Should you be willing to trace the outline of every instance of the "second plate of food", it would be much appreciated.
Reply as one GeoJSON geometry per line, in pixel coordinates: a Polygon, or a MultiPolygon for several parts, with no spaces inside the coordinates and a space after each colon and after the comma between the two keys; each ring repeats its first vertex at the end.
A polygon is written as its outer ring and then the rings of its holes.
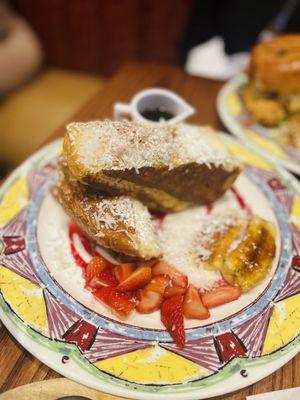
{"type": "MultiPolygon", "coordinates": [[[[242,161],[246,165],[233,185],[228,184],[226,193],[211,204],[191,207],[180,201],[171,206],[187,208],[176,213],[152,214],[123,197],[102,195],[94,188],[89,192],[68,176],[68,186],[58,187],[66,178],[58,177],[58,158],[62,143],[58,141],[37,152],[10,176],[1,189],[0,222],[1,253],[0,258],[0,316],[6,326],[22,345],[46,364],[65,376],[91,387],[121,396],[142,399],[165,398],[201,399],[233,391],[257,381],[276,370],[299,351],[299,289],[300,210],[299,187],[289,174],[281,174],[274,166],[226,135],[222,135],[220,145],[211,153],[210,146],[201,148],[208,174],[225,163],[231,176],[236,166],[242,161]],[[122,260],[99,245],[99,241],[127,252],[138,252],[141,257],[150,258],[149,253],[160,251],[160,260],[148,261],[122,260]],[[85,225],[92,227],[99,222],[96,240],[90,240],[91,231],[86,232],[85,225]],[[224,146],[241,161],[231,164],[231,156],[224,158],[224,146]],[[145,233],[145,223],[154,227],[154,233],[138,236],[138,232],[145,233]],[[73,198],[76,207],[64,200],[62,190],[73,198]],[[159,242],[160,250],[148,241],[149,237],[159,242]],[[129,243],[119,242],[125,232],[129,243]],[[74,217],[72,222],[65,210],[74,217]]],[[[205,130],[187,125],[180,128],[188,135],[209,134],[205,130]]],[[[91,176],[73,168],[73,174],[91,180],[91,176]]],[[[60,174],[66,174],[64,162],[59,161],[60,174]]],[[[87,146],[84,154],[91,156],[93,150],[87,146]]],[[[129,163],[124,148],[120,155],[129,163]]],[[[190,147],[190,156],[195,157],[194,147],[190,147]]],[[[147,160],[154,156],[149,153],[147,160]]]]}
{"type": "Polygon", "coordinates": [[[285,35],[260,44],[253,49],[247,74],[241,74],[226,83],[218,95],[217,106],[220,117],[228,130],[241,139],[253,145],[260,151],[296,174],[300,174],[300,71],[299,67],[300,57],[300,35],[285,35]]]}

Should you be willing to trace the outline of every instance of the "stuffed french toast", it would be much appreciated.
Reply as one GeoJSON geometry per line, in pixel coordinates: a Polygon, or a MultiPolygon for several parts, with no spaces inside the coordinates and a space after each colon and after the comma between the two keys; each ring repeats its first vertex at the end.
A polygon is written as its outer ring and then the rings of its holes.
{"type": "Polygon", "coordinates": [[[92,121],[85,123],[72,123],[67,126],[62,155],[58,166],[60,178],[53,191],[57,199],[73,222],[70,226],[84,240],[89,239],[92,249],[90,261],[77,264],[83,269],[84,287],[119,319],[128,319],[132,313],[149,314],[159,310],[161,321],[179,348],[185,345],[184,319],[203,320],[210,319],[210,309],[236,300],[245,292],[249,291],[266,277],[272,265],[276,250],[276,231],[273,223],[240,209],[240,201],[233,201],[235,190],[232,186],[243,169],[239,161],[232,156],[218,138],[206,128],[199,128],[187,125],[171,126],[137,122],[92,121]],[[115,257],[113,262],[97,250],[97,246],[111,251],[115,257]],[[238,203],[237,208],[229,206],[238,203]]]}
{"type": "Polygon", "coordinates": [[[63,154],[69,169],[75,178],[84,184],[96,189],[116,195],[125,194],[140,200],[151,210],[157,212],[174,212],[182,210],[197,204],[204,204],[212,202],[221,197],[233,183],[241,171],[241,164],[231,156],[215,135],[211,134],[206,128],[201,129],[180,125],[176,126],[159,124],[123,121],[93,121],[86,123],[72,123],[68,125],[64,141],[63,154]]]}
{"type": "Polygon", "coordinates": [[[146,207],[139,201],[127,196],[114,196],[99,192],[96,192],[72,178],[64,161],[62,159],[59,164],[60,179],[53,191],[56,197],[74,222],[78,225],[87,236],[101,246],[121,255],[137,259],[142,259],[146,260],[161,257],[161,250],[151,217],[146,207]]]}

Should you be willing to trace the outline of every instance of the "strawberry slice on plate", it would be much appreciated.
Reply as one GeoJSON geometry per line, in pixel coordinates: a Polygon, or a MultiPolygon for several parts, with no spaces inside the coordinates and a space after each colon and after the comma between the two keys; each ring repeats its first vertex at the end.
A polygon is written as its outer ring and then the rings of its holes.
{"type": "Polygon", "coordinates": [[[144,287],[151,280],[152,272],[150,267],[139,267],[139,268],[135,270],[132,274],[118,285],[117,288],[120,292],[124,292],[131,291],[144,287]]]}
{"type": "Polygon", "coordinates": [[[86,270],[86,282],[87,286],[93,289],[104,286],[117,286],[118,283],[115,276],[114,271],[114,266],[102,257],[100,256],[94,256],[88,264],[86,270]]]}
{"type": "Polygon", "coordinates": [[[104,287],[97,289],[94,293],[97,299],[98,299],[103,303],[119,318],[124,319],[128,317],[131,312],[132,312],[136,305],[134,301],[130,299],[128,295],[124,293],[118,292],[115,287],[104,287]]]}
{"type": "Polygon", "coordinates": [[[157,259],[153,259],[151,260],[145,261],[141,261],[137,263],[138,267],[152,267],[159,262],[158,261],[157,259]]]}
{"type": "Polygon", "coordinates": [[[187,276],[181,273],[173,267],[164,261],[161,261],[155,265],[152,270],[153,279],[157,278],[155,277],[165,276],[169,277],[169,283],[164,292],[164,297],[167,298],[183,294],[186,292],[188,284],[188,280],[187,276]]]}
{"type": "Polygon", "coordinates": [[[86,276],[87,280],[89,280],[96,276],[100,276],[101,271],[106,268],[109,264],[103,257],[99,256],[94,256],[90,261],[87,266],[86,271],[86,276]]]}
{"type": "Polygon", "coordinates": [[[134,271],[136,269],[136,265],[133,263],[123,263],[125,264],[117,265],[114,270],[116,278],[118,281],[120,283],[127,279],[134,271]]]}
{"type": "Polygon", "coordinates": [[[170,283],[170,277],[166,275],[158,275],[154,277],[153,277],[149,283],[145,286],[145,289],[158,293],[162,295],[163,295],[167,287],[170,283]]]}
{"type": "Polygon", "coordinates": [[[174,286],[178,286],[181,287],[186,288],[188,284],[188,277],[181,273],[165,261],[159,261],[152,269],[152,274],[153,276],[162,275],[168,275],[171,279],[174,286]]]}
{"type": "Polygon", "coordinates": [[[153,291],[149,290],[145,288],[146,289],[141,289],[138,291],[139,301],[136,310],[141,313],[150,313],[154,311],[159,309],[163,301],[163,295],[160,293],[153,291]]]}
{"type": "Polygon", "coordinates": [[[100,273],[100,278],[103,283],[109,286],[117,286],[118,282],[116,279],[114,271],[114,267],[115,266],[111,265],[106,268],[100,273]]]}
{"type": "Polygon", "coordinates": [[[221,286],[214,289],[210,291],[205,292],[201,294],[202,301],[205,307],[210,308],[211,308],[230,302],[235,300],[239,298],[242,292],[241,288],[238,286],[234,286],[228,285],[226,286],[221,286]]]}
{"type": "Polygon", "coordinates": [[[190,285],[184,298],[183,307],[183,313],[186,318],[203,320],[209,318],[210,316],[209,310],[204,306],[201,297],[197,288],[192,285],[190,285]]]}
{"type": "Polygon", "coordinates": [[[166,298],[168,298],[178,295],[186,294],[185,293],[187,289],[186,287],[176,286],[172,284],[165,289],[164,296],[166,298]]]}
{"type": "Polygon", "coordinates": [[[164,301],[161,307],[161,320],[164,325],[169,333],[172,337],[178,347],[183,348],[185,344],[185,338],[184,323],[182,303],[183,303],[183,295],[178,295],[164,301]]]}

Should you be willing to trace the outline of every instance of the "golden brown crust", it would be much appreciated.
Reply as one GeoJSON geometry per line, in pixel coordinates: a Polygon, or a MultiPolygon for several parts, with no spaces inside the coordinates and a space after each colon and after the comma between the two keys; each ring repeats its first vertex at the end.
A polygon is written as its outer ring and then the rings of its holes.
{"type": "MultiPolygon", "coordinates": [[[[137,259],[148,259],[160,257],[160,250],[158,242],[154,241],[154,243],[146,246],[148,239],[153,241],[153,237],[143,238],[146,243],[141,243],[141,239],[135,225],[135,220],[130,213],[131,211],[131,199],[122,197],[118,197],[97,195],[82,185],[63,176],[58,185],[54,189],[55,196],[73,221],[83,230],[87,236],[100,245],[116,252],[124,254],[137,259]],[[121,210],[123,215],[119,215],[113,211],[117,204],[117,211],[121,210]]],[[[151,225],[150,215],[146,223],[151,225]]]]}
{"type": "Polygon", "coordinates": [[[249,69],[249,75],[251,80],[258,89],[262,91],[279,93],[300,92],[300,35],[294,34],[283,35],[262,43],[254,47],[251,53],[251,57],[249,69]]]}

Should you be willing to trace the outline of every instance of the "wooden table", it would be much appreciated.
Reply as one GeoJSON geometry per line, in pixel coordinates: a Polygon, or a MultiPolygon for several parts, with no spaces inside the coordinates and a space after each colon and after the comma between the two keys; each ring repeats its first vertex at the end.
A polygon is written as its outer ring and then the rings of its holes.
{"type": "MultiPolygon", "coordinates": [[[[190,122],[209,124],[217,128],[221,127],[216,111],[215,104],[217,94],[222,84],[221,82],[198,78],[189,76],[179,69],[166,66],[160,66],[149,64],[130,63],[123,67],[106,85],[95,97],[93,97],[71,120],[86,120],[99,118],[112,117],[112,106],[115,101],[121,101],[128,102],[135,93],[144,88],[156,86],[172,89],[181,95],[199,111],[190,118],[190,122]]],[[[35,381],[59,377],[57,373],[48,368],[23,349],[1,325],[0,336],[0,392],[35,381]]],[[[252,386],[229,395],[221,396],[214,399],[239,400],[245,400],[247,395],[300,386],[300,354],[275,373],[252,386]]],[[[62,135],[65,127],[61,126],[49,140],[49,141],[62,135]]]]}

